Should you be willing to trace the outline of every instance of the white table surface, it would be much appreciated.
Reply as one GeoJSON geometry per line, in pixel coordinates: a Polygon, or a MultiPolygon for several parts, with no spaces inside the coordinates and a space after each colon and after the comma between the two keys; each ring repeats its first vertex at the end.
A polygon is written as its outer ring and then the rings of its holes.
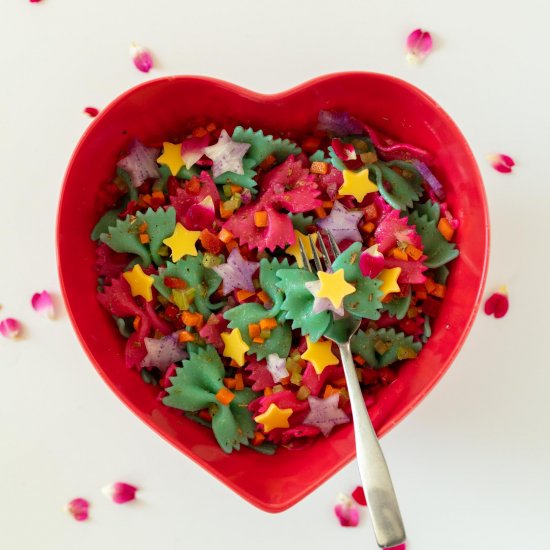
{"type": "Polygon", "coordinates": [[[0,240],[2,253],[0,277],[0,318],[14,316],[26,325],[23,341],[0,341],[0,549],[193,549],[376,548],[366,512],[358,529],[342,529],[331,512],[337,492],[352,490],[360,480],[353,463],[292,509],[276,516],[263,513],[242,500],[139,422],[104,385],[79,346],[62,306],[57,320],[51,322],[33,313],[28,300],[35,291],[49,289],[60,302],[54,247],[54,225],[58,196],[66,164],[78,139],[91,120],[81,110],[89,104],[101,108],[122,91],[146,79],[171,74],[205,74],[265,92],[280,91],[315,76],[341,70],[380,71],[409,80],[435,98],[454,118],[471,144],[485,180],[491,214],[492,246],[487,292],[507,283],[511,301],[510,315],[499,321],[481,314],[457,360],[429,397],[383,440],[413,550],[515,549],[547,546],[550,473],[548,318],[550,307],[548,228],[550,189],[547,165],[550,112],[547,43],[548,2],[510,3],[465,0],[451,4],[437,1],[229,1],[189,2],[173,0],[44,0],[40,5],[21,0],[2,0],[0,10],[0,240]],[[403,53],[405,37],[419,25],[434,32],[435,50],[421,67],[408,67],[403,53]],[[122,479],[143,487],[136,505],[116,506],[99,494],[102,485],[122,479]],[[154,52],[157,67],[147,75],[140,74],[129,61],[129,42],[141,42],[154,52]],[[79,524],[60,510],[75,495],[92,500],[91,521],[79,524]],[[500,175],[490,168],[484,156],[492,151],[510,153],[518,163],[512,175],[500,175]]]}

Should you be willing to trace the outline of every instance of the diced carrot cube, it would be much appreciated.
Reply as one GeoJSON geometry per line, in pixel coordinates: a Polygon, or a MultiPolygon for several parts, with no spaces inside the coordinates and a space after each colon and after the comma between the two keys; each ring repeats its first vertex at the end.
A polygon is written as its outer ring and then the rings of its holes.
{"type": "Polygon", "coordinates": [[[186,191],[191,194],[194,195],[198,195],[200,191],[201,185],[199,178],[197,176],[193,176],[191,179],[186,182],[185,187],[186,191]]]}
{"type": "Polygon", "coordinates": [[[143,222],[139,227],[138,229],[139,233],[145,233],[147,231],[148,227],[148,226],[147,222],[143,222]]]}
{"type": "Polygon", "coordinates": [[[392,250],[392,254],[394,258],[404,261],[408,261],[408,256],[406,252],[397,247],[396,247],[392,250]]]}
{"type": "Polygon", "coordinates": [[[254,220],[255,226],[260,228],[267,227],[268,223],[268,216],[266,211],[259,211],[254,213],[254,220]]]}
{"type": "Polygon", "coordinates": [[[238,302],[241,303],[243,302],[249,298],[255,295],[255,293],[243,289],[239,289],[236,293],[236,297],[238,302]]]}
{"type": "Polygon", "coordinates": [[[264,387],[264,396],[267,396],[272,395],[273,392],[271,388],[270,387],[266,387],[265,389],[264,387]]]}
{"type": "Polygon", "coordinates": [[[271,302],[271,298],[270,297],[265,291],[262,290],[257,293],[258,298],[265,304],[271,302]]]}
{"type": "Polygon", "coordinates": [[[434,280],[429,277],[427,277],[425,282],[424,283],[426,289],[428,293],[428,294],[432,294],[436,287],[436,282],[435,284],[434,280]]]}
{"type": "Polygon", "coordinates": [[[374,223],[370,222],[364,223],[361,227],[362,230],[367,233],[371,233],[374,231],[375,227],[374,223]]]}
{"type": "Polygon", "coordinates": [[[323,208],[328,209],[332,209],[334,205],[334,201],[330,200],[323,200],[322,203],[323,208]]]}
{"type": "Polygon", "coordinates": [[[275,318],[266,318],[261,320],[260,321],[260,328],[262,331],[265,330],[270,330],[276,328],[278,324],[275,318]]]}
{"type": "Polygon", "coordinates": [[[144,233],[143,233],[139,235],[139,239],[142,245],[150,242],[150,238],[148,234],[144,233]]]}
{"type": "Polygon", "coordinates": [[[216,394],[215,396],[218,401],[223,405],[228,405],[232,402],[235,397],[235,394],[223,386],[216,394]]]}
{"type": "Polygon", "coordinates": [[[323,175],[328,173],[329,169],[329,165],[325,162],[316,161],[311,164],[310,168],[310,172],[313,174],[318,174],[323,175]]]}
{"type": "Polygon", "coordinates": [[[255,338],[260,336],[261,330],[260,326],[261,325],[252,323],[248,325],[248,330],[250,338],[255,338]]]}
{"type": "Polygon", "coordinates": [[[254,436],[252,442],[253,445],[256,446],[260,445],[265,439],[265,435],[259,431],[255,431],[254,434],[254,436]]]}
{"type": "Polygon", "coordinates": [[[449,241],[453,238],[454,230],[451,226],[449,222],[446,218],[442,217],[439,221],[438,226],[437,226],[439,231],[446,240],[449,241]]]}
{"type": "Polygon", "coordinates": [[[267,170],[271,168],[276,162],[277,161],[276,157],[272,154],[271,154],[263,160],[260,165],[261,170],[267,170]]]}
{"type": "Polygon", "coordinates": [[[187,288],[187,284],[185,280],[175,277],[166,276],[165,278],[164,276],[164,284],[167,288],[174,289],[183,289],[187,288]]]}
{"type": "Polygon", "coordinates": [[[204,127],[200,126],[200,127],[194,129],[192,133],[193,135],[193,137],[201,137],[205,136],[208,132],[204,127]]]}
{"type": "Polygon", "coordinates": [[[364,208],[364,218],[368,221],[370,221],[377,218],[378,215],[376,207],[374,204],[370,204],[364,208]]]}
{"type": "Polygon", "coordinates": [[[322,219],[327,217],[327,214],[324,208],[322,206],[314,209],[314,210],[316,217],[322,219]]]}
{"type": "Polygon", "coordinates": [[[238,244],[236,240],[229,241],[231,242],[226,243],[226,247],[228,252],[231,252],[234,248],[238,248],[238,244]]]}
{"type": "Polygon", "coordinates": [[[252,340],[254,343],[261,344],[265,343],[265,339],[259,336],[252,339],[252,340]]]}
{"type": "Polygon", "coordinates": [[[406,247],[405,251],[408,256],[415,261],[419,260],[423,253],[422,250],[421,250],[410,244],[406,247]]]}
{"type": "Polygon", "coordinates": [[[154,191],[152,194],[152,198],[157,199],[164,201],[165,197],[163,192],[161,191],[154,191]]]}
{"type": "Polygon", "coordinates": [[[224,384],[227,388],[232,389],[236,389],[236,379],[234,378],[224,378],[223,381],[224,384]]]}
{"type": "Polygon", "coordinates": [[[136,316],[134,319],[132,324],[134,329],[135,330],[137,331],[139,327],[141,322],[141,318],[140,316],[136,316]]]}
{"type": "Polygon", "coordinates": [[[195,339],[194,335],[187,331],[181,331],[178,335],[178,341],[181,343],[185,343],[194,341],[195,339]]]}
{"type": "Polygon", "coordinates": [[[309,153],[312,154],[318,150],[321,143],[321,138],[314,136],[308,136],[303,140],[301,145],[302,149],[305,153],[309,153]]]}
{"type": "Polygon", "coordinates": [[[441,284],[435,283],[435,287],[431,293],[432,295],[440,298],[444,298],[446,290],[446,286],[441,284]]]}
{"type": "Polygon", "coordinates": [[[216,124],[212,122],[206,126],[206,131],[210,133],[216,130],[216,124]]]}
{"type": "Polygon", "coordinates": [[[239,391],[244,389],[244,384],[242,372],[241,374],[240,372],[235,374],[235,389],[239,391]]]}
{"type": "Polygon", "coordinates": [[[224,228],[222,228],[218,234],[218,239],[222,241],[225,245],[229,242],[234,239],[234,235],[231,232],[224,228]]]}
{"type": "Polygon", "coordinates": [[[363,366],[366,362],[365,360],[362,356],[358,355],[354,355],[356,356],[353,356],[354,361],[359,365],[363,366]]]}

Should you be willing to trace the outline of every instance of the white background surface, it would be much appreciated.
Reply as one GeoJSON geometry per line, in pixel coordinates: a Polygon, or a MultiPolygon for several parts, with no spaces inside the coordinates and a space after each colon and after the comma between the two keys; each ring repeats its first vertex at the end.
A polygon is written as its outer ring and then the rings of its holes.
{"type": "Polygon", "coordinates": [[[58,550],[175,548],[186,549],[376,548],[366,512],[358,529],[341,529],[331,512],[336,493],[353,489],[359,480],[354,463],[288,512],[273,516],[252,508],[139,422],[104,385],[79,347],[63,308],[53,323],[33,313],[28,299],[43,287],[59,295],[54,246],[55,209],[64,171],[74,145],[90,120],[81,111],[87,104],[101,108],[122,91],[146,79],[169,74],[202,74],[225,79],[262,92],[276,92],[320,74],[343,70],[382,71],[408,80],[434,97],[458,123],[472,146],[485,180],[492,222],[492,251],[487,293],[507,283],[512,301],[509,316],[498,321],[480,314],[464,348],[446,376],[416,411],[384,438],[383,443],[400,500],[412,550],[510,549],[547,547],[550,472],[548,317],[550,302],[548,243],[549,178],[547,167],[549,130],[547,40],[548,2],[511,3],[463,0],[452,4],[435,1],[223,1],[195,2],[172,0],[47,0],[35,5],[24,0],[0,0],[0,304],[0,317],[13,316],[25,322],[25,339],[15,342],[0,340],[0,549],[58,550]],[[407,33],[419,25],[434,32],[435,50],[421,67],[408,67],[403,52],[407,33]],[[138,503],[116,507],[99,493],[102,485],[122,479],[143,487],[138,503]],[[128,46],[134,40],[151,48],[158,67],[146,76],[139,73],[129,61],[128,46]],[[60,509],[76,495],[92,500],[91,521],[79,524],[60,509]],[[513,175],[499,175],[488,166],[484,156],[492,151],[510,153],[518,163],[513,175]]]}

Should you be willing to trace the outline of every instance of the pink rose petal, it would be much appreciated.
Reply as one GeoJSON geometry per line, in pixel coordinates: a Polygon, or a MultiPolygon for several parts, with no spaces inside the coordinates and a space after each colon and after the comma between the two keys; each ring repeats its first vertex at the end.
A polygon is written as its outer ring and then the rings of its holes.
{"type": "Polygon", "coordinates": [[[367,503],[363,487],[361,486],[357,486],[352,493],[352,497],[359,505],[363,506],[367,506],[367,503]]]}
{"type": "Polygon", "coordinates": [[[511,173],[512,169],[515,164],[514,160],[510,156],[503,154],[492,154],[487,157],[492,167],[497,171],[501,173],[511,173]]]}
{"type": "Polygon", "coordinates": [[[55,317],[55,312],[53,302],[49,293],[45,290],[34,294],[31,299],[31,304],[34,310],[38,313],[48,318],[53,320],[55,317]]]}
{"type": "Polygon", "coordinates": [[[21,331],[21,325],[19,321],[13,318],[6,318],[0,322],[0,334],[6,338],[15,339],[20,335],[21,331]]]}
{"type": "Polygon", "coordinates": [[[424,60],[425,57],[431,52],[433,45],[432,37],[429,32],[421,29],[416,29],[408,36],[406,45],[407,47],[407,61],[412,64],[416,64],[424,60]]]}
{"type": "Polygon", "coordinates": [[[504,317],[507,313],[509,308],[509,301],[507,293],[506,288],[503,288],[498,292],[493,293],[486,301],[484,306],[484,310],[487,315],[494,315],[496,319],[504,317]]]}
{"type": "Polygon", "coordinates": [[[145,48],[140,45],[133,43],[130,48],[130,53],[134,64],[138,70],[145,73],[149,72],[153,66],[153,62],[152,57],[149,51],[145,48]]]}
{"type": "Polygon", "coordinates": [[[99,113],[99,111],[97,108],[89,106],[90,107],[86,107],[83,112],[88,115],[92,118],[96,117],[99,113]]]}
{"type": "Polygon", "coordinates": [[[107,497],[113,500],[114,503],[121,504],[126,503],[132,501],[136,499],[136,493],[138,488],[130,484],[123,482],[116,482],[112,484],[103,488],[102,493],[107,497]]]}
{"type": "Polygon", "coordinates": [[[181,155],[187,169],[190,169],[193,165],[199,161],[204,154],[205,148],[208,146],[209,140],[208,134],[201,137],[192,137],[182,142],[181,155]]]}
{"type": "Polygon", "coordinates": [[[334,512],[343,527],[356,527],[359,523],[359,512],[357,507],[350,497],[341,493],[337,498],[336,504],[334,508],[334,512]]]}
{"type": "Polygon", "coordinates": [[[378,251],[378,245],[375,244],[363,252],[360,257],[359,266],[362,274],[366,277],[373,278],[377,277],[384,267],[385,264],[384,255],[378,251]]]}
{"type": "Polygon", "coordinates": [[[71,514],[76,521],[86,521],[89,517],[89,508],[90,504],[86,499],[80,498],[75,498],[68,503],[64,509],[70,514],[71,514]]]}

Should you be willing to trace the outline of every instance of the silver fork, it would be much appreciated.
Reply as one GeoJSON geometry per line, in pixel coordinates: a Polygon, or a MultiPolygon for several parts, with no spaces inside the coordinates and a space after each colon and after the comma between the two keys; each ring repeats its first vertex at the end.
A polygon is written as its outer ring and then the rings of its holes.
{"type": "MultiPolygon", "coordinates": [[[[405,542],[406,537],[403,523],[388,467],[367,410],[356,373],[350,346],[350,340],[360,326],[360,320],[350,315],[335,321],[324,336],[336,343],[339,349],[344,370],[354,422],[357,462],[377,543],[382,548],[390,548],[405,542]]],[[[315,269],[310,265],[303,242],[299,240],[302,261],[305,268],[312,272],[322,271],[324,262],[326,272],[332,268],[332,262],[321,234],[317,234],[322,253],[322,260],[319,255],[313,239],[309,234],[315,269]]],[[[331,232],[327,231],[330,247],[335,258],[341,253],[331,232]]]]}

